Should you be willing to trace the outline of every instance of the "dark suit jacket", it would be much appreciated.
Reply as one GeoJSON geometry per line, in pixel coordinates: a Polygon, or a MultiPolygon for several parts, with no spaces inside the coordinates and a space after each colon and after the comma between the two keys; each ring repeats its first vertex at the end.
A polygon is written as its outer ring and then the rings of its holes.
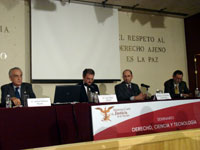
{"type": "MultiPolygon", "coordinates": [[[[5,106],[6,101],[6,97],[8,94],[12,97],[15,97],[15,93],[14,88],[12,83],[4,85],[1,88],[1,102],[2,106],[6,107],[5,106]]],[[[24,104],[24,96],[25,94],[30,96],[28,97],[30,98],[34,98],[36,97],[32,89],[32,85],[28,83],[22,83],[21,86],[21,96],[20,100],[22,105],[24,104]]]]}
{"type": "MultiPolygon", "coordinates": [[[[80,96],[80,102],[88,102],[89,101],[88,98],[85,88],[83,82],[79,82],[81,83],[78,83],[78,85],[81,85],[80,96]]],[[[100,94],[99,89],[97,85],[93,83],[90,87],[92,92],[96,92],[97,90],[98,94],[100,94]]]]}
{"type": "MultiPolygon", "coordinates": [[[[174,84],[174,80],[172,79],[167,80],[164,84],[164,92],[166,93],[170,93],[171,97],[174,98],[180,98],[180,94],[175,94],[174,84]]],[[[185,82],[183,81],[182,80],[179,84],[179,91],[180,93],[189,94],[189,91],[185,82]]]]}
{"type": "Polygon", "coordinates": [[[137,84],[131,83],[131,90],[129,90],[125,82],[123,82],[115,86],[115,91],[118,101],[126,101],[130,100],[130,97],[139,95],[141,92],[137,84]]]}

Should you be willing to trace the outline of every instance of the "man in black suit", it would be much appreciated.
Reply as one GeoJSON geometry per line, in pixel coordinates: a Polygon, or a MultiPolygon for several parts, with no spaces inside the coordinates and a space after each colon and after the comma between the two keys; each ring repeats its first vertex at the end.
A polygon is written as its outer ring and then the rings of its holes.
{"type": "Polygon", "coordinates": [[[83,72],[82,77],[83,75],[83,81],[77,85],[81,85],[80,98],[80,102],[93,102],[93,100],[91,96],[90,96],[92,91],[92,93],[95,93],[97,92],[98,94],[100,93],[97,85],[95,84],[94,83],[94,79],[95,73],[93,69],[85,69],[83,72]]]}
{"type": "Polygon", "coordinates": [[[186,98],[190,96],[189,93],[190,93],[185,82],[183,80],[182,82],[183,76],[183,72],[179,70],[176,70],[173,74],[173,78],[168,80],[164,83],[164,92],[166,93],[170,93],[171,97],[174,98],[179,98],[183,97],[186,98]]]}
{"type": "Polygon", "coordinates": [[[141,93],[141,92],[137,84],[133,83],[131,83],[133,76],[132,71],[128,69],[127,69],[123,71],[123,80],[125,80],[121,83],[115,86],[115,91],[118,101],[127,101],[132,100],[130,101],[141,100],[145,100],[146,96],[146,94],[141,93]]]}
{"type": "Polygon", "coordinates": [[[32,89],[32,85],[28,83],[22,83],[22,72],[20,68],[16,67],[15,67],[9,70],[9,77],[12,82],[12,83],[7,84],[2,86],[1,89],[1,100],[2,106],[5,106],[6,102],[6,96],[9,95],[10,95],[13,106],[17,106],[24,105],[24,95],[26,95],[30,98],[34,98],[36,97],[32,89]]]}

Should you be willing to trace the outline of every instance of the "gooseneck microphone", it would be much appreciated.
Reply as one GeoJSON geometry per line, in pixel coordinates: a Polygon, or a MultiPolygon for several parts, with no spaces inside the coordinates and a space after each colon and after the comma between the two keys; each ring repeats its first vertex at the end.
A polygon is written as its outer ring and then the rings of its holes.
{"type": "Polygon", "coordinates": [[[141,86],[147,88],[147,90],[150,86],[142,83],[141,86]]]}

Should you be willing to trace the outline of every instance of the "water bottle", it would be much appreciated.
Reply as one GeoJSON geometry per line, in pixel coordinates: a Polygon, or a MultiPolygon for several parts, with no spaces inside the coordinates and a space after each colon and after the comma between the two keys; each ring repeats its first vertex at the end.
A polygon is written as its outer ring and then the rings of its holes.
{"type": "Polygon", "coordinates": [[[6,97],[6,108],[12,108],[12,103],[10,95],[8,94],[6,97]]]}
{"type": "Polygon", "coordinates": [[[29,95],[28,94],[24,94],[23,99],[24,97],[24,107],[28,107],[28,102],[27,101],[29,97],[29,95]]]}
{"type": "Polygon", "coordinates": [[[88,100],[89,102],[93,102],[93,93],[89,87],[88,89],[88,100]]]}
{"type": "Polygon", "coordinates": [[[158,89],[156,89],[156,93],[160,93],[160,90],[158,89]]]}
{"type": "Polygon", "coordinates": [[[153,97],[152,99],[155,100],[157,100],[156,94],[163,93],[163,91],[158,89],[156,89],[156,93],[153,97]]]}
{"type": "Polygon", "coordinates": [[[195,90],[195,97],[198,97],[199,95],[199,91],[197,87],[195,90]]]}
{"type": "Polygon", "coordinates": [[[99,92],[95,91],[94,95],[93,99],[94,97],[94,103],[99,103],[98,94],[98,93],[99,92]]]}

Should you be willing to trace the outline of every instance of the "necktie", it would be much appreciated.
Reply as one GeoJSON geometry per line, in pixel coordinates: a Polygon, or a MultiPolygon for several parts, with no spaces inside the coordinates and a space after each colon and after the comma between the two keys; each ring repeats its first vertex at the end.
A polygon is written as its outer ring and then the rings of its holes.
{"type": "Polygon", "coordinates": [[[19,88],[20,87],[16,87],[15,90],[15,97],[19,99],[20,99],[20,95],[18,90],[19,88]]]}
{"type": "Polygon", "coordinates": [[[131,90],[131,84],[128,84],[128,88],[130,92],[131,90]]]}
{"type": "Polygon", "coordinates": [[[178,85],[177,83],[175,86],[175,94],[179,94],[179,90],[178,85]]]}

